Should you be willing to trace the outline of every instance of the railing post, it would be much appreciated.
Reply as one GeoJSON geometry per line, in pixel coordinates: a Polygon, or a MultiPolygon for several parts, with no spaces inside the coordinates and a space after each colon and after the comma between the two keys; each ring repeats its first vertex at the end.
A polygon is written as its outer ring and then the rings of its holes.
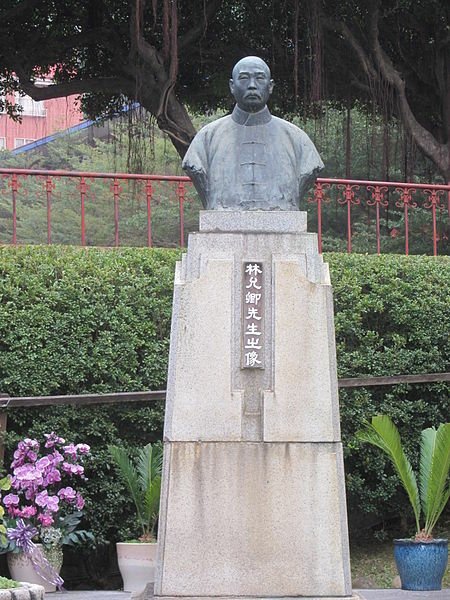
{"type": "Polygon", "coordinates": [[[397,207],[402,208],[402,206],[404,211],[405,233],[405,255],[409,256],[409,207],[413,208],[417,208],[417,203],[412,201],[412,193],[417,190],[414,188],[403,187],[401,188],[398,187],[394,189],[401,194],[400,200],[396,204],[397,207]]]}
{"type": "Polygon", "coordinates": [[[147,179],[145,186],[146,193],[147,211],[147,246],[150,247],[152,246],[152,233],[151,212],[151,203],[153,190],[152,185],[152,181],[147,179]]]}
{"type": "Polygon", "coordinates": [[[19,186],[18,181],[17,175],[15,172],[12,176],[11,180],[12,202],[13,224],[13,228],[12,241],[13,245],[17,245],[17,195],[19,186]]]}
{"type": "Polygon", "coordinates": [[[119,245],[119,196],[121,190],[119,180],[116,178],[114,178],[113,183],[114,207],[114,214],[115,236],[115,246],[118,247],[119,245]]]}
{"type": "Polygon", "coordinates": [[[355,194],[354,189],[359,190],[359,185],[344,184],[346,185],[338,185],[338,188],[344,188],[344,196],[342,200],[338,199],[338,203],[347,205],[347,252],[351,254],[352,248],[352,239],[351,216],[351,204],[360,204],[360,199],[355,198],[355,194]]]}
{"type": "Polygon", "coordinates": [[[53,185],[52,180],[49,175],[46,179],[46,187],[47,209],[47,245],[51,245],[52,242],[51,237],[51,211],[52,193],[53,185]]]}
{"type": "Polygon", "coordinates": [[[179,182],[177,187],[177,191],[179,202],[180,229],[180,246],[184,248],[184,209],[185,191],[185,187],[184,182],[179,182]]]}
{"type": "Polygon", "coordinates": [[[380,255],[381,251],[380,221],[380,205],[385,207],[388,205],[388,201],[384,200],[384,193],[389,189],[384,186],[367,186],[367,190],[373,190],[371,195],[372,201],[367,200],[367,205],[371,206],[375,205],[376,213],[376,232],[377,254],[380,255]]]}
{"type": "Polygon", "coordinates": [[[428,201],[424,202],[423,207],[429,209],[431,208],[432,214],[433,240],[433,255],[437,257],[437,230],[436,209],[441,207],[439,203],[439,197],[443,192],[443,191],[432,189],[434,190],[427,190],[426,188],[425,193],[429,195],[428,201]]]}
{"type": "Polygon", "coordinates": [[[81,223],[81,245],[84,246],[86,245],[85,226],[85,199],[87,188],[86,182],[84,177],[81,177],[79,186],[80,192],[80,201],[81,223]]]}

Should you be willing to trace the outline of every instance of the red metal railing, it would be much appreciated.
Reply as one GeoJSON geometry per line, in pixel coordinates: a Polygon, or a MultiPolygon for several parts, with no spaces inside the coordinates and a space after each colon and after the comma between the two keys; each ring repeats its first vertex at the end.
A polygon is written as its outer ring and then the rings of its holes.
{"type": "MultiPolygon", "coordinates": [[[[0,169],[0,243],[61,243],[62,236],[57,228],[68,228],[70,218],[77,214],[78,224],[72,225],[70,242],[84,245],[185,245],[186,233],[195,226],[200,205],[189,178],[184,176],[15,169],[0,169]],[[37,211],[40,206],[41,220],[46,220],[46,240],[39,237],[37,211]],[[92,232],[95,220],[97,236],[102,229],[102,239],[95,239],[92,232]],[[112,211],[109,224],[104,222],[107,210],[112,211]],[[111,222],[114,229],[107,230],[111,222]],[[78,232],[74,238],[74,226],[78,232]]],[[[370,250],[380,254],[389,240],[402,235],[404,254],[410,254],[412,224],[416,227],[414,236],[429,240],[428,253],[449,253],[450,185],[425,184],[343,179],[318,178],[313,191],[307,202],[316,208],[317,229],[320,252],[331,233],[336,239],[345,235],[347,252],[353,252],[356,224],[365,223],[365,230],[370,232],[372,246],[370,250]],[[422,221],[419,226],[414,220],[420,212],[422,221]]]]}
{"type": "Polygon", "coordinates": [[[332,186],[338,191],[336,199],[337,203],[346,206],[346,224],[347,252],[352,252],[352,206],[362,205],[362,198],[365,198],[366,207],[375,207],[375,232],[377,253],[381,254],[381,209],[389,206],[389,196],[395,195],[394,200],[395,207],[400,208],[403,214],[404,253],[409,255],[410,227],[410,209],[415,209],[419,207],[419,203],[413,200],[413,196],[422,194],[421,208],[431,212],[433,255],[438,255],[438,241],[448,241],[450,229],[450,184],[445,185],[362,180],[318,178],[315,186],[313,195],[306,200],[317,205],[317,214],[319,249],[322,253],[323,225],[323,205],[331,200],[329,192],[332,186]],[[447,212],[445,222],[441,222],[441,230],[439,233],[437,224],[438,214],[447,212]]]}

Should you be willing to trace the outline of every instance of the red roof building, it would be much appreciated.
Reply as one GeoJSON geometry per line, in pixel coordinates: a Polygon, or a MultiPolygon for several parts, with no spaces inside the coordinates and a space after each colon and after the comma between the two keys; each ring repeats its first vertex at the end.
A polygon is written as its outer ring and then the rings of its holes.
{"type": "MultiPolygon", "coordinates": [[[[17,95],[8,97],[11,102],[20,104],[23,109],[21,122],[15,122],[4,112],[0,114],[0,150],[5,149],[12,150],[29,143],[69,128],[80,123],[83,118],[76,95],[37,102],[30,97],[17,95]]],[[[41,85],[49,85],[51,80],[42,80],[41,85]]]]}

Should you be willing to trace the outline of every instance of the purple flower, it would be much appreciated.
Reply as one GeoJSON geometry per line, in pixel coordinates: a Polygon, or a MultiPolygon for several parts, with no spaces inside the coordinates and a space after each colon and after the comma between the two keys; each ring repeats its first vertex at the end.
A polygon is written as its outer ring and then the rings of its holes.
{"type": "Polygon", "coordinates": [[[50,485],[54,483],[62,481],[61,480],[61,475],[57,468],[51,468],[46,474],[42,483],[46,486],[50,485]]]}
{"type": "Polygon", "coordinates": [[[36,452],[32,451],[28,451],[26,456],[31,462],[35,462],[36,461],[38,456],[36,452]]]}
{"type": "Polygon", "coordinates": [[[58,491],[58,495],[61,500],[71,501],[75,500],[76,496],[76,494],[75,490],[71,487],[65,487],[67,488],[63,488],[58,491]]]}
{"type": "Polygon", "coordinates": [[[87,444],[80,444],[82,443],[76,445],[76,447],[77,451],[81,454],[88,454],[90,451],[90,446],[87,444]]]}
{"type": "Polygon", "coordinates": [[[64,461],[64,457],[63,456],[59,451],[55,450],[50,456],[52,457],[53,464],[56,465],[64,461]]]}
{"type": "Polygon", "coordinates": [[[76,460],[77,456],[77,449],[75,445],[74,444],[70,444],[63,447],[64,454],[70,458],[76,460]]]}
{"type": "Polygon", "coordinates": [[[44,490],[37,494],[35,500],[36,504],[41,507],[46,508],[51,512],[57,512],[59,508],[59,498],[56,496],[50,496],[47,491],[48,490],[44,490]]]}
{"type": "Polygon", "coordinates": [[[49,467],[52,463],[52,462],[48,456],[45,456],[41,458],[34,464],[36,468],[42,471],[49,467]]]}
{"type": "Polygon", "coordinates": [[[3,504],[7,507],[20,504],[19,503],[19,496],[11,493],[6,495],[3,499],[3,504]]]}
{"type": "Polygon", "coordinates": [[[58,436],[55,432],[51,432],[50,434],[45,434],[46,440],[45,447],[48,448],[53,448],[56,444],[60,445],[65,443],[65,439],[58,436]]]}
{"type": "Polygon", "coordinates": [[[84,467],[80,465],[77,465],[66,462],[63,462],[62,466],[62,470],[72,475],[82,475],[84,472],[84,467]]]}
{"type": "Polygon", "coordinates": [[[24,482],[33,482],[39,485],[42,484],[42,476],[41,471],[35,468],[35,466],[28,464],[23,464],[25,465],[15,468],[13,472],[16,479],[19,483],[24,482]]]}

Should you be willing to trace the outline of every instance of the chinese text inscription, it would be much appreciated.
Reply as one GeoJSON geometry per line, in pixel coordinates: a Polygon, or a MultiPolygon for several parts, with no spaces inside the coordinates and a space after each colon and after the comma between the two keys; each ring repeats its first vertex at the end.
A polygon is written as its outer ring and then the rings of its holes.
{"type": "Polygon", "coordinates": [[[248,262],[244,262],[243,274],[242,301],[243,306],[242,323],[242,368],[264,368],[264,298],[263,267],[263,263],[248,262]]]}

